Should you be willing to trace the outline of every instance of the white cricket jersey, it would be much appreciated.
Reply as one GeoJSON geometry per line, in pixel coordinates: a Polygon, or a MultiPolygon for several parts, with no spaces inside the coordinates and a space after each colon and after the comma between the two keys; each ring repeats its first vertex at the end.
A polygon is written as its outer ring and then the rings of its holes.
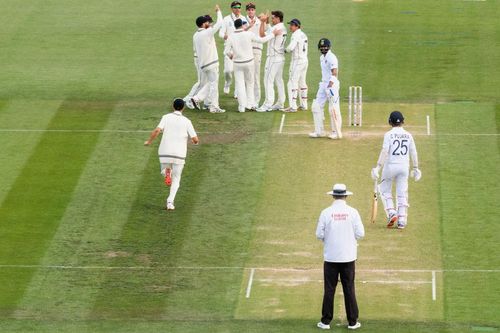
{"type": "Polygon", "coordinates": [[[409,166],[409,159],[411,154],[412,161],[414,166],[418,166],[418,159],[416,147],[412,135],[401,127],[393,127],[390,131],[386,132],[384,136],[383,147],[382,149],[388,153],[386,163],[397,164],[404,164],[409,166]]]}
{"type": "Polygon", "coordinates": [[[348,205],[345,200],[336,199],[331,206],[323,210],[320,215],[316,231],[316,237],[324,242],[324,261],[340,263],[349,262],[353,261],[357,259],[357,240],[362,238],[365,234],[364,228],[358,211],[348,205]]]}
{"type": "Polygon", "coordinates": [[[219,37],[224,38],[225,35],[230,36],[236,29],[234,25],[234,21],[238,19],[240,19],[243,21],[243,25],[247,23],[247,19],[242,15],[237,16],[233,13],[230,14],[223,18],[223,24],[219,32],[219,37]]]}
{"type": "Polygon", "coordinates": [[[227,39],[224,52],[226,55],[233,54],[232,62],[237,63],[246,63],[251,61],[254,59],[252,43],[253,42],[259,43],[260,46],[266,39],[265,37],[263,38],[258,37],[250,31],[245,31],[241,28],[234,31],[227,39]]]}
{"type": "Polygon", "coordinates": [[[286,52],[291,53],[293,61],[308,61],[308,39],[305,33],[301,29],[297,29],[296,31],[292,33],[290,43],[286,49],[286,52]]]}
{"type": "MultiPolygon", "coordinates": [[[[249,31],[255,34],[255,36],[259,37],[260,35],[260,28],[261,22],[259,18],[258,17],[254,17],[255,21],[254,25],[249,29],[246,31],[249,31]]],[[[263,47],[262,43],[254,42],[252,44],[253,51],[258,50],[262,51],[263,47]]],[[[248,17],[245,17],[249,25],[252,20],[248,17]]]]}
{"type": "Polygon", "coordinates": [[[329,50],[326,55],[321,54],[320,59],[320,61],[322,73],[322,82],[329,82],[332,75],[332,69],[337,68],[338,70],[338,60],[336,56],[329,50]]]}
{"type": "Polygon", "coordinates": [[[199,29],[193,36],[193,41],[196,53],[198,57],[198,62],[200,69],[204,69],[213,65],[218,64],[218,55],[215,41],[214,37],[215,33],[219,30],[222,25],[223,20],[221,12],[217,10],[217,22],[213,26],[206,29],[199,29]]]}
{"type": "Polygon", "coordinates": [[[197,135],[190,120],[181,114],[183,113],[179,111],[174,111],[174,112],[164,115],[157,127],[161,129],[163,133],[160,145],[158,151],[159,156],[162,163],[171,163],[184,164],[187,153],[187,139],[197,136],[197,135]]]}
{"type": "Polygon", "coordinates": [[[281,22],[271,27],[268,31],[267,36],[273,36],[268,43],[267,56],[269,57],[284,58],[285,51],[285,47],[287,32],[285,25],[281,22]],[[274,36],[273,32],[277,30],[281,30],[282,34],[274,36]]]}

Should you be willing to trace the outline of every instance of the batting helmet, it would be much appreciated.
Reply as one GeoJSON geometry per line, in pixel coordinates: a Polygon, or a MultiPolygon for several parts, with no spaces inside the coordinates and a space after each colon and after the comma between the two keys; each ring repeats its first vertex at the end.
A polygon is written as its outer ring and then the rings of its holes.
{"type": "Polygon", "coordinates": [[[331,47],[331,43],[329,39],[325,38],[321,38],[318,43],[318,48],[322,54],[326,54],[331,47]]]}
{"type": "Polygon", "coordinates": [[[402,113],[399,111],[392,111],[390,115],[388,120],[389,124],[394,125],[398,125],[403,123],[404,122],[404,118],[402,113]]]}

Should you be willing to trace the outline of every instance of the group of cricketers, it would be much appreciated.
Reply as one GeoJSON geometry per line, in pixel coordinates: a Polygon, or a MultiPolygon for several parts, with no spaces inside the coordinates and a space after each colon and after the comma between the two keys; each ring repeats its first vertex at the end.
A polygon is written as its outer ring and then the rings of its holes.
{"type": "MultiPolygon", "coordinates": [[[[293,18],[288,24],[292,33],[290,43],[286,45],[287,29],[283,23],[284,13],[278,10],[257,16],[255,3],[246,4],[247,17],[241,14],[241,3],[234,0],[231,4],[231,14],[223,17],[219,5],[215,7],[217,17],[215,24],[209,15],[199,16],[196,20],[197,30],[193,37],[194,60],[198,75],[198,80],[184,99],[176,98],[173,104],[174,112],[165,115],[144,144],[149,146],[159,134],[164,133],[158,150],[160,161],[160,170],[167,185],[171,187],[166,203],[166,210],[175,210],[174,201],[179,186],[186,156],[188,138],[196,145],[199,140],[192,124],[182,113],[185,107],[199,109],[206,107],[212,113],[222,113],[226,111],[219,106],[219,60],[215,40],[215,33],[224,39],[224,93],[229,94],[233,78],[235,88],[234,95],[238,100],[238,112],[253,110],[259,112],[279,110],[286,112],[295,112],[300,109],[308,110],[306,75],[308,64],[308,40],[301,28],[301,21],[293,18]],[[264,42],[268,44],[264,78],[264,101],[260,106],[260,69],[264,42]],[[285,108],[285,89],[282,76],[285,63],[285,53],[291,53],[290,74],[287,88],[289,106],[285,108]],[[277,99],[275,100],[275,85],[277,89],[277,99]],[[273,25],[268,26],[269,17],[273,25]]],[[[422,175],[418,165],[418,156],[413,136],[403,128],[404,116],[400,111],[392,111],[387,122],[393,128],[385,134],[381,151],[376,165],[371,172],[371,176],[377,183],[386,214],[388,228],[404,229],[407,223],[408,199],[408,179],[411,175],[417,182],[422,175]],[[396,188],[396,205],[392,193],[393,182],[396,188]],[[410,172],[410,158],[413,164],[410,172]]],[[[322,37],[318,43],[322,76],[316,96],[311,105],[314,124],[314,130],[308,137],[317,138],[325,136],[324,121],[324,106],[328,106],[332,131],[325,135],[332,139],[342,139],[339,95],[338,60],[331,50],[331,41],[322,37]]],[[[356,309],[348,328],[355,329],[359,327],[356,309]]],[[[320,328],[329,329],[330,315],[317,324],[320,328]]],[[[341,184],[345,193],[345,185],[341,184]]],[[[343,194],[339,198],[348,196],[343,194]]]]}

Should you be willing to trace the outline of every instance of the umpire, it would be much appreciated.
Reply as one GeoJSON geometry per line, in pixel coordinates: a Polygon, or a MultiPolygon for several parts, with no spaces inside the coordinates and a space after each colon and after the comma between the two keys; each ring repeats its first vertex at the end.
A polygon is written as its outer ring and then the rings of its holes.
{"type": "Polygon", "coordinates": [[[333,196],[334,200],[333,204],[321,212],[318,223],[316,233],[316,237],[324,243],[324,291],[321,321],[316,325],[322,329],[330,329],[330,324],[333,319],[333,306],[335,291],[339,276],[343,289],[345,306],[349,329],[358,329],[361,325],[358,321],[358,308],[355,293],[355,262],[357,258],[357,240],[364,237],[364,228],[359,214],[357,210],[346,204],[346,197],[354,193],[347,191],[346,184],[335,184],[332,191],[326,193],[333,196]]]}

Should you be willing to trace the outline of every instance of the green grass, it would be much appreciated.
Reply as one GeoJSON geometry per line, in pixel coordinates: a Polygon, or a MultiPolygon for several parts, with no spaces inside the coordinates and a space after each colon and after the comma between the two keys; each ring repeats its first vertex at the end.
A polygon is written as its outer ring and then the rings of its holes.
{"type": "MultiPolygon", "coordinates": [[[[346,128],[344,141],[310,140],[306,136],[313,123],[309,112],[287,115],[283,134],[277,134],[281,114],[237,113],[234,99],[221,95],[221,104],[229,113],[218,115],[188,111],[203,144],[190,147],[174,213],[161,210],[168,192],[159,175],[156,148],[141,145],[175,96],[183,96],[194,80],[190,42],[196,15],[212,11],[212,5],[199,0],[188,4],[179,0],[138,2],[25,1],[22,6],[11,0],[0,0],[4,20],[0,23],[2,75],[0,82],[0,266],[0,328],[1,332],[315,332],[321,304],[321,245],[314,237],[316,218],[331,199],[324,194],[336,181],[346,182],[355,194],[349,202],[360,210],[368,235],[360,242],[357,286],[363,332],[459,332],[498,331],[500,278],[498,253],[500,241],[496,228],[498,195],[499,123],[498,3],[491,1],[317,1],[302,7],[292,0],[258,3],[259,10],[282,8],[286,18],[299,17],[311,42],[309,84],[312,97],[320,74],[315,44],[320,37],[329,37],[339,58],[343,97],[351,84],[363,85],[365,118],[362,129],[346,128]],[[398,108],[406,115],[407,127],[415,136],[424,179],[410,184],[409,226],[403,232],[385,229],[381,210],[376,225],[368,224],[372,184],[369,174],[380,149],[388,112],[398,108]],[[431,300],[430,270],[437,270],[437,300],[431,300]],[[250,298],[244,297],[251,268],[257,268],[250,298]],[[425,135],[425,115],[430,115],[432,136],[425,135]],[[426,283],[380,284],[377,281],[422,281],[426,283]],[[377,271],[373,269],[415,269],[423,272],[377,271]],[[462,269],[498,270],[494,272],[461,272],[462,269]],[[52,264],[74,268],[49,268],[52,264]]],[[[341,297],[337,292],[335,324],[346,324],[341,297]]],[[[345,96],[341,110],[347,122],[345,96]]]]}

